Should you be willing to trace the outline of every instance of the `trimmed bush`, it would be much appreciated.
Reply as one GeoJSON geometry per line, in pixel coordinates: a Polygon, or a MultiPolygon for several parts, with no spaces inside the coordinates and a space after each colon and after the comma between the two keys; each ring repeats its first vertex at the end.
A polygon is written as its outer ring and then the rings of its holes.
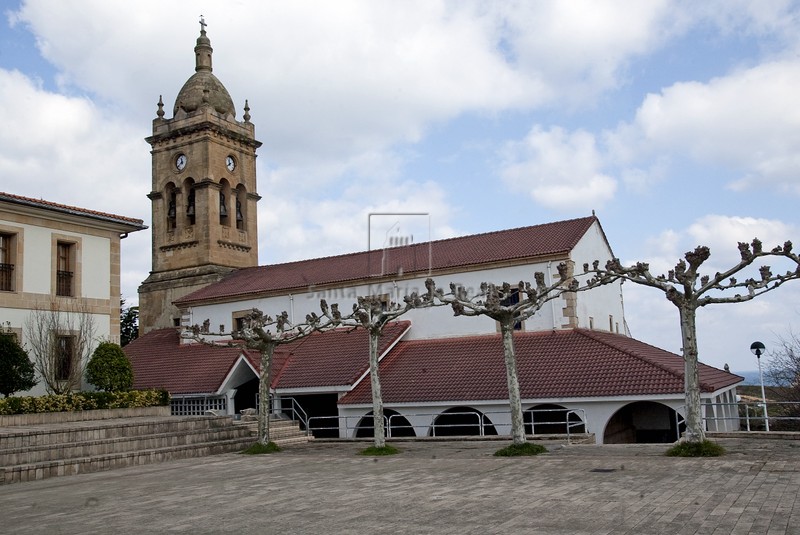
{"type": "Polygon", "coordinates": [[[7,397],[14,393],[32,388],[36,385],[34,366],[24,349],[20,346],[12,335],[0,332],[0,393],[7,397]]]}
{"type": "Polygon", "coordinates": [[[265,445],[259,442],[253,444],[241,452],[243,454],[252,455],[269,454],[279,452],[282,450],[275,442],[270,441],[265,445]]]}
{"type": "Polygon", "coordinates": [[[398,454],[399,450],[393,446],[387,444],[382,447],[371,446],[360,451],[359,454],[366,456],[382,456],[398,454]]]}
{"type": "Polygon", "coordinates": [[[165,406],[170,403],[170,396],[168,392],[161,390],[135,390],[120,392],[83,392],[33,397],[13,397],[0,399],[0,415],[62,412],[101,409],[130,408],[165,406]]]}
{"type": "Polygon", "coordinates": [[[110,342],[101,342],[95,350],[87,366],[86,375],[88,382],[97,388],[108,392],[129,390],[133,384],[133,371],[129,360],[120,346],[110,342]]]}
{"type": "Polygon", "coordinates": [[[494,453],[494,456],[510,457],[513,456],[533,456],[548,452],[546,448],[540,444],[535,444],[530,442],[526,442],[522,444],[512,444],[499,450],[494,453]]]}
{"type": "Polygon", "coordinates": [[[692,457],[716,457],[724,455],[726,449],[714,442],[709,440],[705,440],[701,442],[679,442],[667,450],[666,456],[692,457]]]}

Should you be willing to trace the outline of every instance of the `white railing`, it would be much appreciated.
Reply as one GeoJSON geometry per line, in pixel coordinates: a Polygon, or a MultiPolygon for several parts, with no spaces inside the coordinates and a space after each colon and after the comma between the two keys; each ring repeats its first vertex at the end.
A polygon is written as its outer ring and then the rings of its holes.
{"type": "MultiPolygon", "coordinates": [[[[420,418],[431,421],[424,436],[455,436],[447,433],[448,428],[474,428],[477,433],[464,433],[469,436],[487,436],[487,428],[496,428],[502,424],[495,423],[489,417],[493,415],[509,415],[508,411],[461,411],[459,412],[424,413],[400,413],[384,416],[384,426],[386,430],[386,437],[390,438],[400,430],[411,429],[411,436],[418,436],[410,421],[420,418]],[[448,416],[463,417],[463,421],[452,423],[436,423],[439,418],[448,416]]],[[[529,427],[532,432],[526,434],[531,435],[537,434],[535,426],[554,425],[564,426],[568,441],[576,434],[576,428],[583,427],[585,434],[587,426],[585,409],[530,409],[523,412],[530,415],[530,421],[525,423],[526,431],[529,427]],[[534,414],[548,414],[548,421],[539,420],[534,422],[534,414]]],[[[361,429],[372,430],[372,425],[358,425],[363,421],[371,421],[371,415],[359,416],[313,416],[307,419],[308,429],[312,432],[335,431],[339,434],[342,430],[347,437],[353,436],[361,429]]],[[[508,423],[503,427],[511,427],[508,423]]]]}
{"type": "MultiPolygon", "coordinates": [[[[721,403],[702,403],[701,408],[701,419],[704,431],[740,431],[744,432],[781,430],[790,425],[800,431],[800,402],[777,402],[769,401],[765,404],[759,400],[751,402],[721,403]]],[[[679,412],[685,412],[685,406],[680,406],[675,414],[676,422],[676,428],[680,431],[680,426],[685,423],[685,419],[679,412]]],[[[678,431],[677,440],[681,437],[678,431]]]]}
{"type": "Polygon", "coordinates": [[[183,397],[177,397],[173,396],[170,403],[172,416],[201,416],[206,414],[208,410],[221,411],[227,414],[227,399],[225,396],[211,397],[193,397],[189,396],[183,397]]]}

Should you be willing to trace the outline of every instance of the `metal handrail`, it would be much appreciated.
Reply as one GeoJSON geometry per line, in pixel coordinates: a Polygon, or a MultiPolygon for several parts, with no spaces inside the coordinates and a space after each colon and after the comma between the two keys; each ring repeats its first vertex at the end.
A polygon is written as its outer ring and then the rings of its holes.
{"type": "MultiPolygon", "coordinates": [[[[745,431],[750,432],[754,431],[751,424],[751,420],[757,422],[763,422],[765,405],[763,401],[747,402],[709,403],[702,404],[703,410],[701,414],[702,428],[708,431],[708,422],[739,420],[744,420],[745,424],[745,431]],[[706,409],[715,407],[731,407],[736,410],[728,411],[732,414],[718,416],[709,415],[706,409]]],[[[771,414],[767,411],[769,421],[800,421],[800,416],[790,416],[775,414],[771,414]]],[[[800,402],[766,402],[767,407],[800,407],[800,402]]],[[[685,422],[685,418],[680,415],[679,411],[685,411],[685,404],[678,407],[675,413],[676,424],[679,429],[680,424],[685,422]]]]}
{"type": "MultiPolygon", "coordinates": [[[[306,412],[294,397],[280,397],[281,405],[281,412],[287,411],[291,412],[290,420],[295,421],[295,417],[305,428],[305,432],[307,436],[310,434],[309,420],[310,420],[306,412]],[[290,401],[292,405],[288,408],[284,408],[283,401],[290,401]]],[[[273,402],[272,395],[271,397],[271,402],[273,402]]]]}
{"type": "MultiPolygon", "coordinates": [[[[475,416],[478,420],[479,436],[485,436],[485,425],[496,425],[484,423],[484,418],[493,414],[508,414],[508,411],[462,411],[464,412],[422,413],[400,413],[389,416],[384,415],[384,423],[387,438],[392,438],[392,423],[394,418],[402,418],[406,419],[417,416],[431,416],[435,417],[428,429],[433,437],[437,436],[436,429],[470,426],[475,424],[464,423],[446,424],[436,423],[437,418],[444,415],[465,416],[475,416]]],[[[349,436],[351,431],[360,429],[358,425],[367,415],[354,415],[344,416],[332,415],[330,416],[313,416],[308,418],[307,428],[310,432],[319,431],[339,430],[344,429],[349,436]],[[333,420],[336,424],[330,425],[319,425],[325,422],[329,422],[333,420]]],[[[565,425],[567,430],[567,441],[571,441],[574,427],[588,426],[585,409],[530,409],[524,412],[564,412],[564,420],[548,422],[537,422],[541,424],[556,424],[565,425]],[[570,414],[578,415],[580,421],[569,422],[570,414]]],[[[409,428],[414,429],[414,425],[402,425],[397,428],[409,428]]]]}

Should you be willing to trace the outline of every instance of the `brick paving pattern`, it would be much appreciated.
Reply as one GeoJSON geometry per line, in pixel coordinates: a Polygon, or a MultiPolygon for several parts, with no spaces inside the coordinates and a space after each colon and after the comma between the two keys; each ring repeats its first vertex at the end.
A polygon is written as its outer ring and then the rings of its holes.
{"type": "Polygon", "coordinates": [[[443,441],[397,442],[401,455],[376,458],[357,456],[364,443],[314,443],[286,448],[281,454],[259,456],[229,454],[9,485],[0,488],[0,533],[261,533],[302,534],[338,533],[481,534],[504,533],[560,534],[800,534],[800,440],[726,439],[718,440],[729,450],[725,457],[710,459],[666,458],[664,445],[590,446],[547,445],[551,452],[532,458],[496,458],[491,455],[504,441],[443,441]]]}

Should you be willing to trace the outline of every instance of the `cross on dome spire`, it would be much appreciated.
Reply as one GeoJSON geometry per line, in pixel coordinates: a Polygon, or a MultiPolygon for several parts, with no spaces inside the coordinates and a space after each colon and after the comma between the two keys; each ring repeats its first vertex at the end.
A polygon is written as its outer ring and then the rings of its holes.
{"type": "Polygon", "coordinates": [[[201,27],[200,36],[198,37],[195,49],[196,59],[196,66],[195,71],[212,71],[212,55],[213,51],[210,40],[206,34],[206,29],[207,24],[202,14],[201,13],[199,22],[201,27]]]}

